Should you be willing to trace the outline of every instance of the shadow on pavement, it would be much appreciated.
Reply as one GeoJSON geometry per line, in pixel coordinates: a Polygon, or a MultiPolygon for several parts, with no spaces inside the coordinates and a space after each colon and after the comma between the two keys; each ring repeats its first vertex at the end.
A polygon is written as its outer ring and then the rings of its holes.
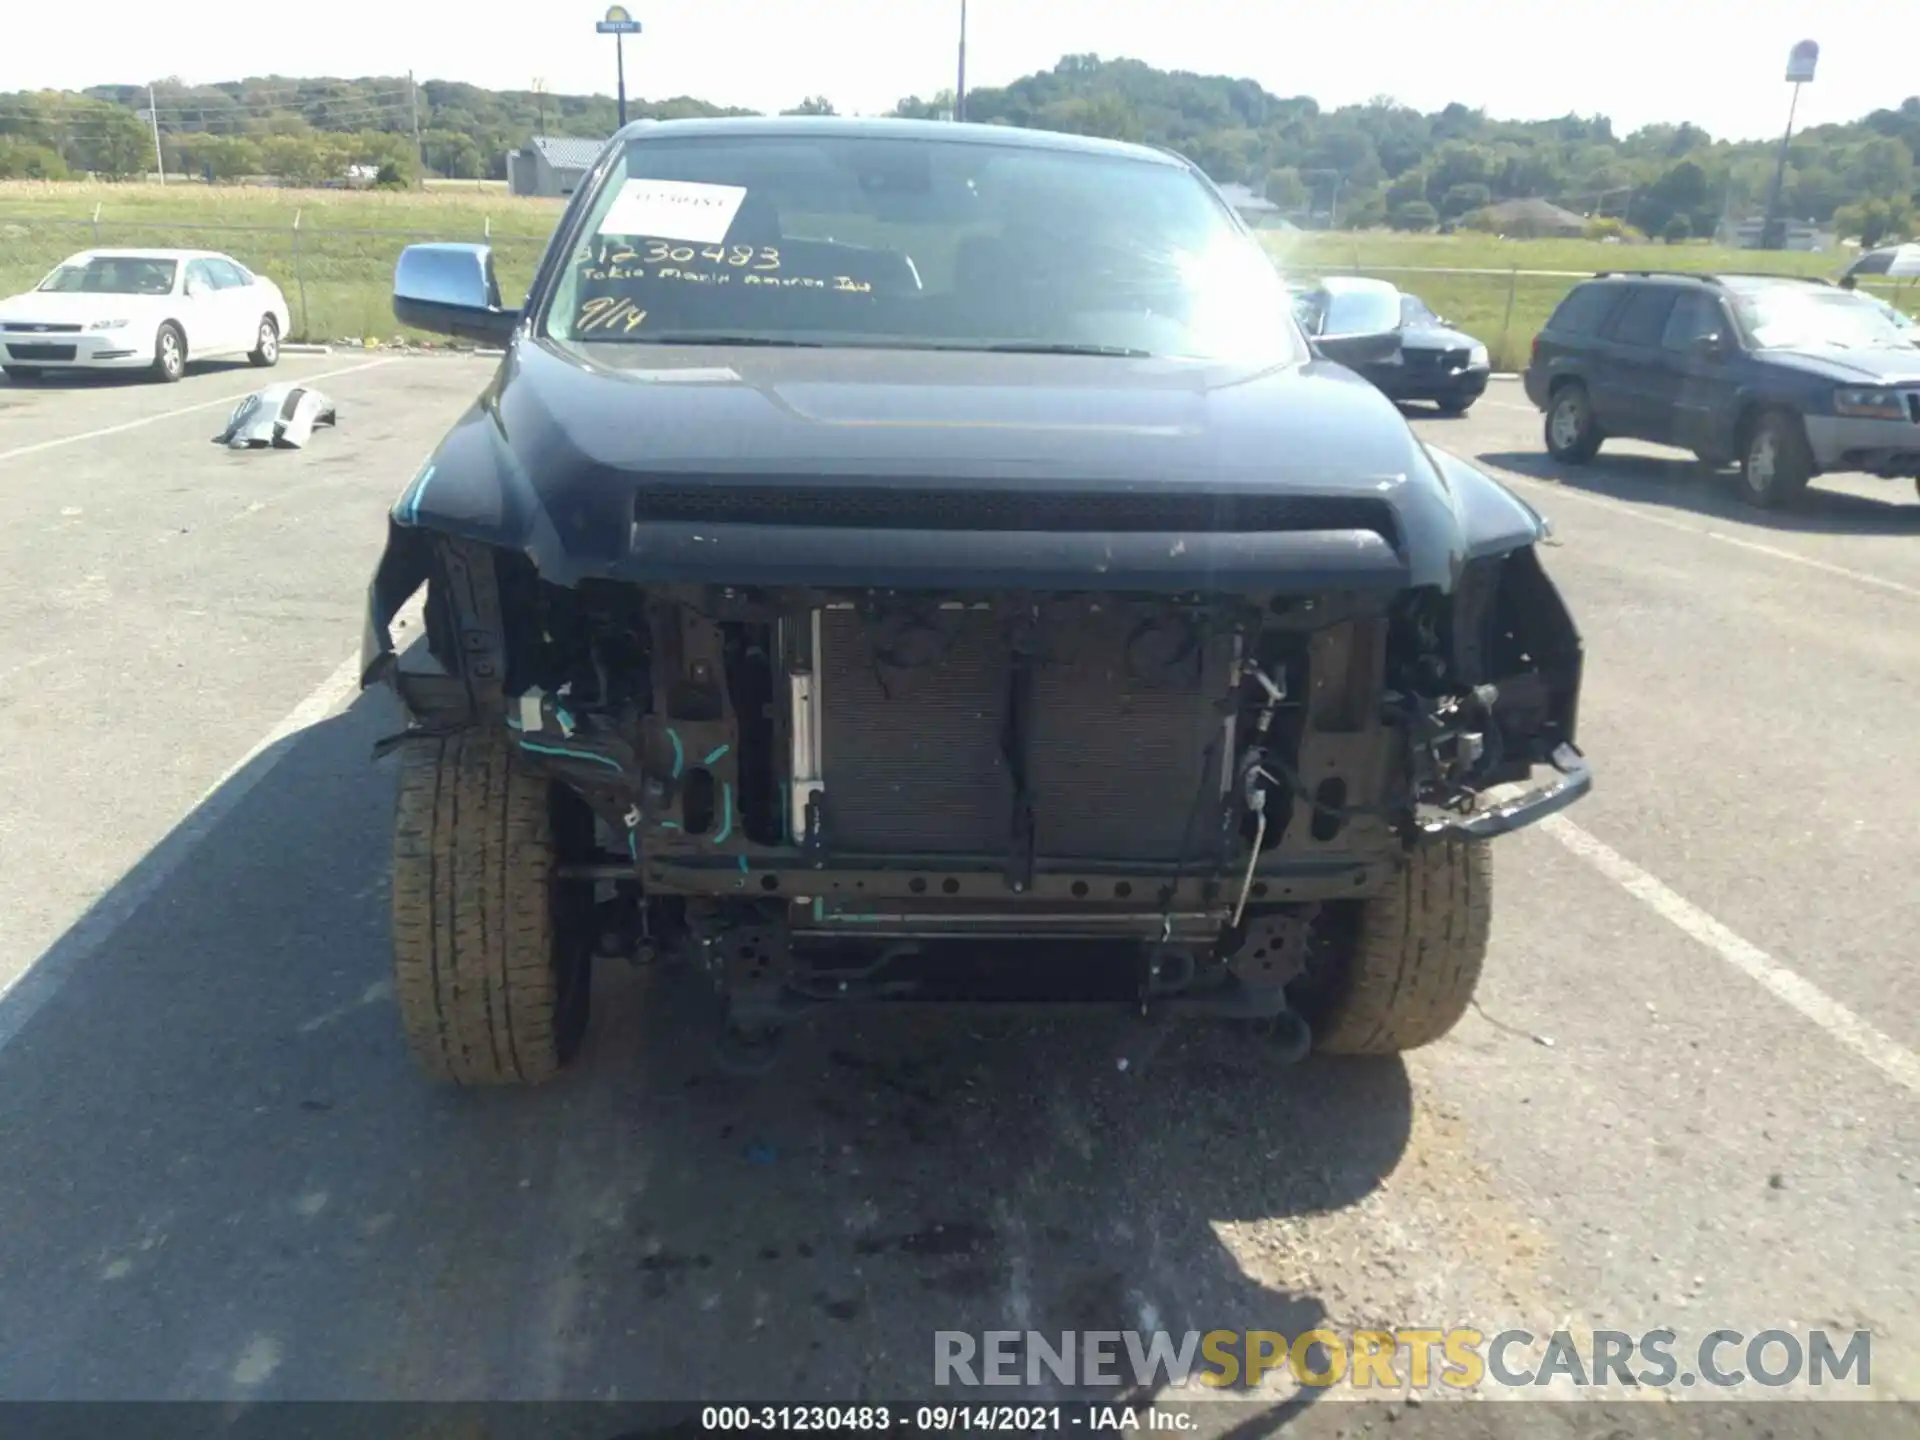
{"type": "Polygon", "coordinates": [[[1477,461],[1539,480],[1635,504],[1659,505],[1766,529],[1839,534],[1920,534],[1920,505],[1914,504],[1914,482],[1901,480],[1875,481],[1886,487],[1886,498],[1866,497],[1824,487],[1817,479],[1795,506],[1769,512],[1746,504],[1735,494],[1732,471],[1711,471],[1693,459],[1605,453],[1588,466],[1563,466],[1541,452],[1494,451],[1478,454],[1477,461]]]}
{"type": "MultiPolygon", "coordinates": [[[[0,376],[0,389],[24,393],[48,389],[123,388],[145,386],[160,388],[161,384],[149,369],[63,368],[47,368],[32,378],[22,379],[0,376]]],[[[195,360],[189,362],[185,375],[240,373],[255,369],[246,358],[195,360]]]]}
{"type": "MultiPolygon", "coordinates": [[[[1410,1082],[1398,1062],[1272,1067],[1258,1035],[1211,1027],[1151,1030],[1124,1016],[1070,1020],[947,1011],[832,1013],[798,1035],[780,1070],[761,1082],[728,1081],[709,1068],[710,1007],[691,978],[615,965],[597,977],[594,1033],[578,1069],[539,1092],[463,1093],[432,1087],[415,1073],[400,1036],[387,979],[387,848],[395,762],[370,762],[370,744],[397,724],[391,701],[377,693],[283,743],[271,768],[257,761],[136,868],[51,954],[54,965],[0,1004],[16,1032],[0,1052],[0,1275],[0,1399],[888,1399],[929,1392],[936,1330],[1304,1330],[1328,1315],[1303,1278],[1327,1262],[1289,1241],[1288,1219],[1352,1205],[1373,1191],[1407,1146],[1410,1082]],[[1260,1237],[1228,1248],[1231,1225],[1263,1221],[1260,1237]]],[[[1035,1394],[1022,1386],[951,1394],[994,1401],[1035,1394]]]]}
{"type": "Polygon", "coordinates": [[[1450,423],[1464,421],[1470,417],[1471,405],[1468,410],[1450,411],[1441,408],[1437,402],[1398,401],[1394,403],[1404,416],[1411,420],[1437,420],[1450,423]]]}

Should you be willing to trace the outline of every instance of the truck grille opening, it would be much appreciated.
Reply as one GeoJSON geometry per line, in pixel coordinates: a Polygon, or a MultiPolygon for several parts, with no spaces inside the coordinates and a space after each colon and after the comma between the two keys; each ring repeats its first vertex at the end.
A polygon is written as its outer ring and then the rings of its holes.
{"type": "Polygon", "coordinates": [[[984,531],[1185,532],[1364,530],[1395,540],[1392,507],[1375,499],[1285,495],[1241,495],[1207,491],[1113,492],[1054,492],[873,486],[811,487],[715,484],[643,488],[634,495],[634,522],[719,523],[866,528],[951,529],[984,531]]]}
{"type": "Polygon", "coordinates": [[[946,609],[921,616],[873,616],[848,608],[826,610],[821,617],[819,661],[825,825],[831,846],[850,850],[1007,857],[1014,853],[1023,777],[1036,858],[1163,863],[1213,856],[1221,844],[1218,808],[1234,650],[1231,635],[1206,633],[1169,607],[1058,603],[1012,638],[1005,617],[983,610],[946,609]]]}

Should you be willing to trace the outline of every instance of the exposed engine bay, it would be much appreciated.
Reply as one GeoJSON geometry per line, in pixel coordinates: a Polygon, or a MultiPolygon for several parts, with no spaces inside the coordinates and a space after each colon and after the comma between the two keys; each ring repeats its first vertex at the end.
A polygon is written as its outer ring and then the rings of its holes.
{"type": "Polygon", "coordinates": [[[713,970],[741,1028],[770,1027],[810,1000],[914,993],[900,972],[929,945],[967,940],[1141,942],[1140,992],[1232,1014],[1277,1014],[1306,965],[1311,928],[1324,911],[1378,892],[1412,848],[1446,833],[1494,835],[1571,801],[1589,782],[1572,740],[1581,653],[1571,623],[1530,548],[1471,565],[1453,593],[1259,595],[957,594],[543,582],[518,555],[441,538],[427,606],[430,647],[445,674],[393,677],[423,729],[502,723],[529,761],[566,783],[597,819],[594,853],[565,857],[571,875],[612,890],[625,946],[686,956],[713,970]],[[1546,787],[1489,809],[1489,790],[1530,780],[1538,764],[1560,771],[1546,787]]]}

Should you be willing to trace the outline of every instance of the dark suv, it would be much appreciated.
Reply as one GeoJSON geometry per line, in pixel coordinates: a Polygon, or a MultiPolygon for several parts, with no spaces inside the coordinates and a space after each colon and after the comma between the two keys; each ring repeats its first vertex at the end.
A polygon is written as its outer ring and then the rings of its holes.
{"type": "Polygon", "coordinates": [[[1886,478],[1920,477],[1920,349],[1872,301],[1821,281],[1777,276],[1636,272],[1601,274],[1574,287],[1536,338],[1524,382],[1530,400],[1545,413],[1545,446],[1562,463],[1585,464],[1609,436],[1689,448],[1708,465],[1739,464],[1743,499],[1766,508],[1790,501],[1816,474],[1857,470],[1886,478]]]}

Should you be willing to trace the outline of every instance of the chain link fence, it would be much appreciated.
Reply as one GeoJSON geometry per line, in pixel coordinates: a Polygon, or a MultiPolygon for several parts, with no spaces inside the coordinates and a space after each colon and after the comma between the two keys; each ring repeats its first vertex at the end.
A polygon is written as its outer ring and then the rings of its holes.
{"type": "MultiPolygon", "coordinates": [[[[293,314],[293,339],[330,342],[427,338],[402,330],[391,316],[393,266],[403,246],[420,241],[483,241],[493,246],[503,296],[511,301],[524,294],[547,243],[549,231],[526,229],[531,216],[515,216],[515,228],[503,234],[486,215],[461,214],[458,223],[435,231],[305,226],[297,209],[290,224],[181,223],[111,217],[98,205],[89,219],[0,216],[0,295],[30,288],[65,257],[81,249],[121,244],[222,250],[281,285],[293,314]]],[[[1418,296],[1448,323],[1486,342],[1496,371],[1523,368],[1532,340],[1565,292],[1592,271],[1374,265],[1359,261],[1319,264],[1303,257],[1287,263],[1289,274],[1302,279],[1333,273],[1378,276],[1418,296]]],[[[1920,317],[1920,286],[1913,281],[1865,280],[1861,287],[1920,317]]]]}

